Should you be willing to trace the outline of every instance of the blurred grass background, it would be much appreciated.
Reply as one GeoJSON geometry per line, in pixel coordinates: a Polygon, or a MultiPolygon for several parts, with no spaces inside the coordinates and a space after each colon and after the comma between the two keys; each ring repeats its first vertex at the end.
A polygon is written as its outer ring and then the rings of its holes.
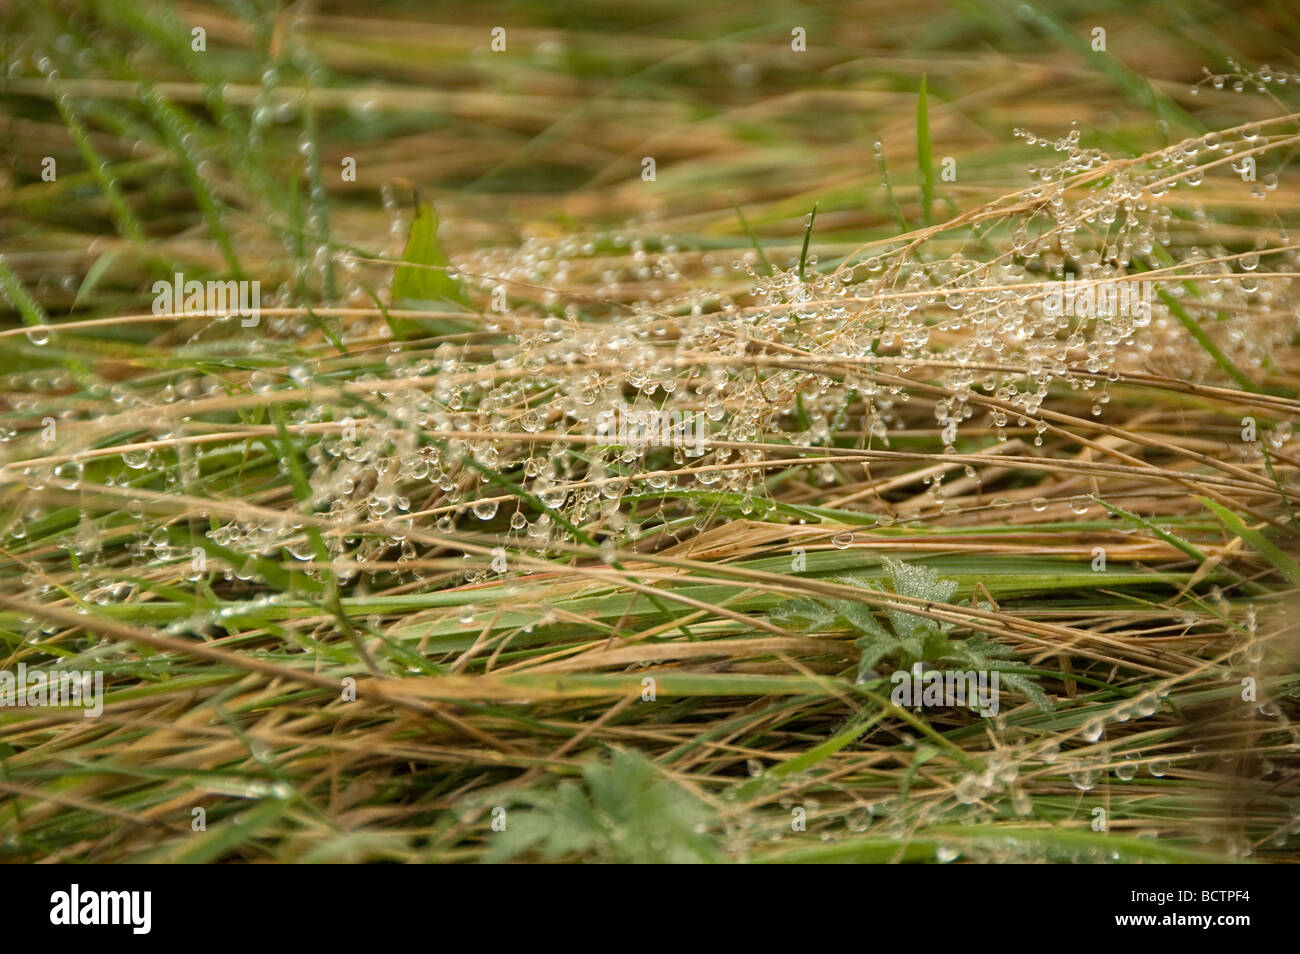
{"type": "MultiPolygon", "coordinates": [[[[8,263],[52,313],[67,313],[94,264],[117,252],[73,313],[89,316],[141,308],[148,266],[231,271],[247,259],[266,283],[293,285],[320,244],[370,250],[410,202],[393,181],[416,183],[436,204],[445,223],[442,242],[452,251],[518,242],[522,235],[613,229],[630,222],[720,248],[736,240],[738,202],[755,232],[795,256],[805,213],[819,202],[818,241],[831,248],[895,234],[899,224],[881,189],[876,141],[906,220],[919,222],[914,103],[922,75],[927,75],[934,156],[958,158],[958,181],[939,185],[938,202],[951,213],[1023,187],[1036,150],[1009,135],[1020,126],[1054,139],[1078,121],[1085,144],[1120,154],[1139,153],[1215,128],[1278,113],[1276,97],[1196,85],[1203,69],[1230,75],[1232,62],[1292,69],[1298,21],[1283,3],[915,4],[880,3],[695,5],[673,3],[413,5],[142,4],[5,4],[4,215],[0,228],[8,263]],[[658,175],[653,189],[639,179],[643,156],[655,157],[658,175]],[[58,162],[57,185],[39,180],[46,155],[58,162]],[[303,241],[285,238],[297,222],[315,218],[303,241]],[[206,29],[206,53],[191,50],[192,27],[206,29]],[[506,29],[506,52],[490,50],[492,28],[506,29]],[[30,65],[43,58],[59,73],[53,84],[30,65]],[[345,156],[358,162],[355,183],[338,174],[345,156]],[[166,103],[141,104],[140,78],[166,103]],[[1106,30],[1106,53],[1091,50],[1093,28],[1106,30]],[[795,27],[807,32],[807,52],[790,49],[795,27]]],[[[406,232],[400,221],[382,252],[399,253],[406,232]]],[[[1296,199],[1285,185],[1270,207],[1290,212],[1296,199]]]]}

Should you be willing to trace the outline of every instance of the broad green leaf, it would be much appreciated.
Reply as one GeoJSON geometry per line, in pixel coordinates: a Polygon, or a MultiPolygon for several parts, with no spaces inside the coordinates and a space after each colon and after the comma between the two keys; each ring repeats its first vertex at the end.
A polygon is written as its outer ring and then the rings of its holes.
{"type": "Polygon", "coordinates": [[[417,198],[416,211],[402,258],[403,265],[396,267],[391,287],[392,302],[402,300],[449,303],[468,307],[468,300],[459,282],[448,276],[445,270],[451,265],[437,241],[438,219],[433,206],[417,198]]]}
{"type": "Polygon", "coordinates": [[[593,761],[582,767],[583,786],[571,781],[560,782],[555,788],[520,792],[512,798],[529,809],[511,812],[506,830],[494,835],[485,859],[490,862],[511,860],[533,850],[547,861],[575,855],[588,860],[621,863],[691,863],[719,861],[720,849],[714,832],[721,826],[715,810],[666,775],[639,753],[615,749],[608,760],[593,761]]]}

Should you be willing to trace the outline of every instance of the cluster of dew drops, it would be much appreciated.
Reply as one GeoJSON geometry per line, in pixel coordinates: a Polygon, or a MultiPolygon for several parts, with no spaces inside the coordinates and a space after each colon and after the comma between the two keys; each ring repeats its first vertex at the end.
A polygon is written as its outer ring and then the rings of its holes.
{"type": "MultiPolygon", "coordinates": [[[[579,526],[593,539],[631,546],[672,508],[703,529],[709,511],[674,490],[689,487],[734,495],[744,512],[766,513],[762,444],[824,445],[845,428],[887,448],[891,430],[909,424],[907,374],[942,385],[947,395],[933,402],[934,430],[951,453],[962,423],[973,420],[1004,437],[1007,426],[1046,428],[1038,413],[1056,381],[1092,396],[1092,414],[1102,415],[1109,385],[1127,370],[1143,370],[1151,356],[1177,352],[1190,365],[1206,361],[1160,298],[1148,312],[1087,318],[1047,313],[1042,302],[1045,284],[1065,278],[1102,282],[1128,277],[1157,250],[1204,289],[1196,298],[1177,280],[1161,287],[1193,315],[1227,316],[1212,325],[1219,347],[1242,367],[1254,368],[1292,333],[1288,323],[1251,321],[1257,309],[1288,298],[1292,279],[1258,274],[1265,256],[1276,272],[1299,272],[1294,251],[1231,253],[1212,237],[1209,216],[1190,197],[1176,220],[1172,190],[1192,190],[1204,181],[1207,164],[1268,143],[1259,126],[1248,126],[1229,136],[1212,132],[1171,146],[1138,163],[1081,147],[1078,129],[1052,140],[1018,129],[1016,135],[1047,153],[1002,215],[985,217],[961,246],[894,239],[823,265],[817,254],[768,263],[753,251],[712,252],[635,234],[526,235],[516,247],[482,249],[459,258],[451,272],[482,306],[481,333],[424,348],[393,341],[384,322],[350,324],[347,334],[381,341],[381,359],[348,376],[348,389],[382,414],[337,399],[337,377],[327,360],[302,360],[248,372],[243,385],[251,392],[293,391],[311,398],[288,416],[306,451],[311,510],[335,528],[323,537],[345,580],[377,561],[415,564],[421,532],[481,531],[518,548],[547,552],[579,526]],[[682,446],[601,444],[594,440],[600,415],[631,410],[696,422],[716,444],[697,457],[682,446]],[[516,490],[491,475],[514,475],[516,490]]],[[[189,370],[158,386],[112,386],[117,429],[142,428],[156,441],[183,435],[202,400],[224,395],[233,373],[218,379],[189,370]]],[[[244,553],[314,558],[301,521],[218,518],[212,541],[244,553]]],[[[196,483],[196,454],[123,453],[131,473],[162,469],[165,490],[196,483]]],[[[273,317],[246,345],[264,357],[276,355],[277,339],[299,337],[308,329],[301,318],[273,317]]],[[[77,486],[82,468],[72,447],[73,460],[19,471],[30,486],[77,486]]],[[[137,555],[163,560],[184,557],[158,527],[141,531],[137,555]]],[[[19,409],[41,415],[52,381],[28,382],[19,409]]],[[[357,267],[352,255],[334,252],[332,261],[350,275],[357,267]]],[[[480,580],[491,572],[469,560],[465,578],[480,580]]],[[[86,527],[72,543],[93,549],[95,533],[86,527]]],[[[934,478],[928,492],[943,506],[943,483],[934,478]]],[[[1259,189],[1276,188],[1276,174],[1264,172],[1259,189]]],[[[822,466],[817,479],[835,481],[835,470],[822,466]]]]}

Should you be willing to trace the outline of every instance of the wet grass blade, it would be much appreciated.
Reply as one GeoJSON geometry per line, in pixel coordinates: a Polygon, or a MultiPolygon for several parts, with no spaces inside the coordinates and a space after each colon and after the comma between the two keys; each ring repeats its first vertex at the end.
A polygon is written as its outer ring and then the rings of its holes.
{"type": "Polygon", "coordinates": [[[928,117],[927,77],[923,74],[917,100],[916,115],[916,134],[918,170],[921,184],[921,212],[922,222],[927,228],[933,224],[934,174],[931,138],[928,117]]]}
{"type": "Polygon", "coordinates": [[[1210,510],[1211,510],[1228,531],[1242,538],[1261,556],[1265,558],[1284,578],[1294,585],[1300,586],[1300,566],[1280,548],[1266,537],[1261,531],[1247,527],[1240,517],[1216,502],[1204,497],[1197,497],[1210,510]]]}

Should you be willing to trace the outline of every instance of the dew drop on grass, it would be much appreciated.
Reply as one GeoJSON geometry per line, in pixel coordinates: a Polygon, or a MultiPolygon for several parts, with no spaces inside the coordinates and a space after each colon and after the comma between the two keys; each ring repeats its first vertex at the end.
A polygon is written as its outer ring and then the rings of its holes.
{"type": "Polygon", "coordinates": [[[1098,741],[1102,736],[1104,725],[1103,721],[1099,719],[1094,719],[1085,723],[1081,729],[1080,735],[1085,741],[1092,742],[1098,741]]]}
{"type": "Polygon", "coordinates": [[[74,490],[79,487],[84,471],[84,465],[75,459],[58,464],[53,471],[54,480],[57,485],[68,490],[74,490]]]}
{"type": "Polygon", "coordinates": [[[1070,777],[1075,787],[1081,791],[1091,791],[1095,786],[1100,773],[1097,767],[1090,762],[1083,762],[1070,771],[1070,777]]]}
{"type": "Polygon", "coordinates": [[[568,496],[568,490],[562,488],[552,488],[541,492],[538,496],[542,503],[547,507],[553,509],[557,509],[563,506],[568,496]]]}
{"type": "Polygon", "coordinates": [[[1166,759],[1158,759],[1153,761],[1149,765],[1149,771],[1151,775],[1158,778],[1166,775],[1171,767],[1170,761],[1166,759]]]}

